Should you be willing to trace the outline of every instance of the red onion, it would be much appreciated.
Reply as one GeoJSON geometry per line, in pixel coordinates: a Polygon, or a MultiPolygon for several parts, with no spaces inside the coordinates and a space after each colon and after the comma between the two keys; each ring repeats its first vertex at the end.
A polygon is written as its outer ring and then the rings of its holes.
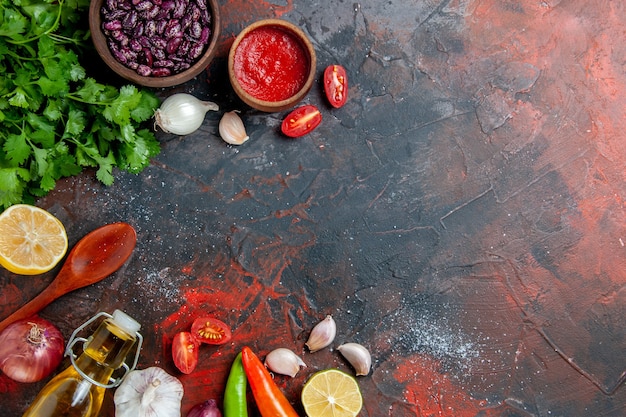
{"type": "Polygon", "coordinates": [[[216,401],[213,398],[202,403],[198,404],[191,409],[187,415],[187,417],[223,417],[219,409],[218,409],[216,401]]]}
{"type": "Polygon", "coordinates": [[[53,324],[46,320],[36,316],[26,319],[19,320],[9,325],[0,335],[0,369],[10,378],[19,382],[36,382],[48,376],[61,362],[65,348],[62,334],[53,324]]]}

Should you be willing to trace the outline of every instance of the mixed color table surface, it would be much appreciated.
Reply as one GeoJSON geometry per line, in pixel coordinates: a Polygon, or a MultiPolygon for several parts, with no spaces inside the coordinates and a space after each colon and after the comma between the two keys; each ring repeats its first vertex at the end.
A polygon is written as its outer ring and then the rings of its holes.
{"type": "MultiPolygon", "coordinates": [[[[183,91],[220,104],[220,112],[209,113],[199,131],[183,137],[157,132],[163,151],[142,174],[116,173],[116,183],[106,188],[89,172],[60,182],[53,192],[36,203],[63,221],[72,245],[90,231],[108,222],[127,221],[138,231],[137,248],[123,268],[98,284],[70,293],[40,312],[68,335],[97,312],[122,309],[141,323],[145,341],[138,367],[161,366],[184,383],[183,416],[194,405],[211,397],[221,402],[227,372],[236,353],[247,344],[262,357],[277,346],[293,349],[308,365],[294,378],[275,376],[277,384],[302,414],[299,395],[306,378],[317,370],[333,367],[352,372],[335,348],[348,340],[366,345],[373,357],[372,373],[358,379],[365,400],[361,416],[626,416],[626,118],[626,5],[620,1],[391,0],[387,1],[233,1],[220,1],[223,24],[218,55],[204,74],[184,85],[156,92],[162,97],[183,91]],[[318,82],[303,102],[319,106],[324,121],[313,133],[295,140],[281,135],[279,126],[286,113],[260,113],[240,103],[227,81],[226,58],[234,37],[250,22],[276,16],[301,27],[316,46],[319,75],[327,64],[341,63],[349,73],[349,102],[339,110],[328,106],[318,82]],[[199,366],[190,376],[177,373],[170,354],[171,338],[200,314],[212,314],[233,326],[231,344],[201,349],[199,366]],[[223,111],[239,110],[251,139],[239,148],[221,141],[217,126],[223,111]],[[312,327],[329,313],[335,318],[339,331],[332,347],[312,354],[303,346],[312,327]]],[[[59,268],[41,276],[23,277],[0,270],[1,318],[44,289],[59,268]]],[[[19,416],[46,382],[21,385],[1,375],[0,393],[3,415],[19,416]]],[[[114,416],[113,395],[108,392],[101,416],[114,416]]]]}

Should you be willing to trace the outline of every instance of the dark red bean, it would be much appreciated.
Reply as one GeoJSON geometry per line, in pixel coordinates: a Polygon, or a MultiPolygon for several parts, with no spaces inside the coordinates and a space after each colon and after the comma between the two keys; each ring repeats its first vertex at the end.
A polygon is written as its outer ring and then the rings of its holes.
{"type": "Polygon", "coordinates": [[[189,52],[189,55],[192,61],[198,58],[202,53],[204,49],[205,45],[200,43],[197,43],[193,44],[189,52]]]}
{"type": "Polygon", "coordinates": [[[166,77],[171,75],[171,70],[168,68],[154,68],[152,71],[152,75],[156,77],[166,77]]]}
{"type": "Polygon", "coordinates": [[[189,29],[189,35],[195,39],[199,39],[201,35],[202,31],[202,26],[199,21],[194,21],[191,25],[189,29]]]}
{"type": "Polygon", "coordinates": [[[166,23],[167,24],[165,28],[164,35],[166,39],[170,39],[176,37],[182,37],[181,25],[178,19],[173,19],[166,23]]]}
{"type": "Polygon", "coordinates": [[[169,19],[167,20],[163,19],[165,20],[157,20],[156,23],[156,31],[159,35],[163,35],[168,24],[169,19]]]}
{"type": "Polygon", "coordinates": [[[146,37],[151,38],[157,35],[158,31],[157,30],[157,23],[154,21],[147,21],[145,26],[144,33],[146,37]]]}
{"type": "Polygon", "coordinates": [[[153,47],[162,51],[164,51],[167,46],[167,40],[163,38],[155,37],[151,39],[151,43],[153,47]]]}
{"type": "Polygon", "coordinates": [[[186,11],[189,1],[187,0],[178,0],[175,4],[175,9],[174,7],[172,17],[177,19],[181,19],[184,15],[186,11]]]}
{"type": "Polygon", "coordinates": [[[164,0],[161,5],[161,9],[164,10],[170,11],[174,9],[176,6],[176,2],[172,0],[164,0]]]}
{"type": "Polygon", "coordinates": [[[144,26],[143,22],[138,22],[134,29],[133,28],[132,34],[134,38],[138,38],[142,36],[144,33],[144,26]]]}
{"type": "Polygon", "coordinates": [[[203,52],[210,39],[211,33],[210,26],[211,16],[208,9],[206,0],[107,0],[101,9],[102,29],[112,54],[119,62],[145,76],[166,76],[188,69],[203,52]]]}
{"type": "Polygon", "coordinates": [[[135,38],[131,38],[133,39],[130,39],[129,45],[132,50],[136,52],[139,52],[143,50],[143,47],[141,43],[135,38]]]}
{"type": "Polygon", "coordinates": [[[150,9],[143,11],[139,12],[143,20],[151,20],[156,19],[156,18],[160,13],[160,6],[156,5],[150,9]]]}
{"type": "Polygon", "coordinates": [[[150,49],[154,59],[157,60],[163,60],[166,58],[166,54],[164,48],[165,48],[167,44],[162,48],[160,47],[154,47],[150,49]]]}
{"type": "Polygon", "coordinates": [[[118,20],[113,20],[111,21],[104,21],[102,25],[104,30],[113,31],[117,31],[122,29],[122,23],[118,20]]]}
{"type": "Polygon", "coordinates": [[[132,10],[127,13],[122,22],[124,29],[131,29],[135,27],[137,23],[138,17],[138,15],[136,11],[132,10]]]}
{"type": "Polygon", "coordinates": [[[117,2],[117,9],[122,9],[120,10],[128,11],[133,9],[131,2],[127,0],[122,0],[117,2]]]}
{"type": "Polygon", "coordinates": [[[167,54],[171,55],[175,53],[179,47],[183,39],[182,37],[177,37],[175,38],[171,38],[168,42],[166,48],[166,50],[167,54]]]}
{"type": "Polygon", "coordinates": [[[179,46],[177,53],[178,55],[183,57],[187,57],[190,49],[191,49],[191,44],[192,43],[187,40],[183,40],[179,46]]]}
{"type": "Polygon", "coordinates": [[[144,0],[135,5],[135,9],[138,11],[143,11],[151,9],[154,6],[152,2],[148,0],[144,0]]]}
{"type": "Polygon", "coordinates": [[[154,63],[154,67],[161,68],[170,68],[174,67],[174,62],[170,60],[161,60],[159,61],[155,61],[154,63]]]}

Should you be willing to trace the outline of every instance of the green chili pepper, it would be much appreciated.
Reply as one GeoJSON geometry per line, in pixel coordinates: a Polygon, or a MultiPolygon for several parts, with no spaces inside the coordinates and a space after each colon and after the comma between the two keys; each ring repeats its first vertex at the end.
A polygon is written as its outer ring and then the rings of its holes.
{"type": "Polygon", "coordinates": [[[242,362],[242,353],[240,352],[233,362],[227,381],[224,396],[224,417],[248,417],[247,401],[246,397],[247,379],[242,362]]]}

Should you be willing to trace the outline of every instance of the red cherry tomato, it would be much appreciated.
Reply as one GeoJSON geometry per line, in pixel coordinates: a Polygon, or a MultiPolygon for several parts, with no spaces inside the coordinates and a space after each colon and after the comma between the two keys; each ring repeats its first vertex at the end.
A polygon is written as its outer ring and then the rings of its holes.
{"type": "Polygon", "coordinates": [[[198,354],[199,344],[192,336],[190,332],[179,332],[174,337],[172,344],[172,355],[175,366],[183,373],[188,374],[194,370],[198,362],[198,354]]]}
{"type": "Polygon", "coordinates": [[[324,89],[327,97],[331,105],[336,108],[342,107],[346,103],[347,97],[348,83],[347,74],[345,68],[340,65],[329,65],[324,72],[324,89]]]}
{"type": "Polygon", "coordinates": [[[231,339],[232,335],[230,327],[223,322],[212,317],[200,317],[195,319],[192,325],[191,332],[192,336],[197,342],[202,343],[218,345],[227,343],[231,339]]]}
{"type": "Polygon", "coordinates": [[[322,115],[316,106],[312,105],[305,105],[297,108],[287,115],[283,121],[281,127],[282,132],[287,136],[295,138],[295,137],[299,137],[309,133],[317,127],[322,122],[322,115]]]}

